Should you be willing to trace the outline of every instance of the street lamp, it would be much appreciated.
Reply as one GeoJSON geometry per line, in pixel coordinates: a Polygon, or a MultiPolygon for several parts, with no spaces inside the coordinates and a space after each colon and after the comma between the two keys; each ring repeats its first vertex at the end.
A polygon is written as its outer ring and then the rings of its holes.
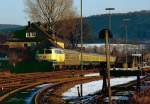
{"type": "Polygon", "coordinates": [[[111,11],[116,9],[114,8],[105,8],[106,11],[107,9],[109,16],[109,28],[111,31],[111,11]]]}
{"type": "Polygon", "coordinates": [[[129,23],[130,19],[123,19],[123,21],[125,24],[125,42],[126,46],[125,44],[126,56],[126,63],[125,61],[126,65],[126,69],[128,70],[128,53],[127,49],[128,37],[128,21],[129,23]]]}

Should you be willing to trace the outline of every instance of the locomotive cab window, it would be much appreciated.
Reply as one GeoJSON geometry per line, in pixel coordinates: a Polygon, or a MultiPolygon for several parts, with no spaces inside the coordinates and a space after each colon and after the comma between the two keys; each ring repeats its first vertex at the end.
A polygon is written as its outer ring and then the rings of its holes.
{"type": "Polygon", "coordinates": [[[51,54],[53,52],[50,50],[45,50],[46,55],[47,54],[51,54]]]}

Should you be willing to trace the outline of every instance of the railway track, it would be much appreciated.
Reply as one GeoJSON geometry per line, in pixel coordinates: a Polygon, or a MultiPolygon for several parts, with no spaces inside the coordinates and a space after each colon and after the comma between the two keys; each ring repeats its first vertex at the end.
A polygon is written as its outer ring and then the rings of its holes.
{"type": "MultiPolygon", "coordinates": [[[[71,71],[67,70],[68,71],[63,71],[43,73],[36,73],[20,74],[17,75],[11,74],[7,76],[9,77],[5,76],[0,76],[0,80],[3,82],[0,82],[0,85],[3,85],[7,91],[3,94],[7,94],[9,92],[14,90],[25,86],[29,84],[31,84],[37,82],[49,83],[54,83],[53,88],[48,91],[46,89],[46,95],[44,90],[40,91],[40,93],[44,91],[43,96],[45,96],[44,98],[40,97],[40,98],[45,100],[40,100],[40,101],[50,101],[49,99],[47,100],[48,97],[46,96],[50,95],[50,91],[52,95],[56,95],[56,93],[54,93],[57,89],[58,88],[63,84],[67,84],[69,81],[70,83],[75,82],[80,80],[82,79],[71,78],[72,74],[74,76],[78,76],[80,75],[80,71],[74,70],[71,71]],[[50,81],[51,79],[51,82],[50,81]],[[53,89],[54,88],[56,89],[53,89]],[[45,99],[46,97],[46,100],[45,99]]],[[[120,89],[129,88],[130,90],[131,86],[132,88],[136,88],[132,86],[135,86],[136,82],[136,81],[133,82],[129,83],[126,85],[122,85],[112,87],[114,93],[120,91],[122,90],[120,89]]],[[[90,102],[97,98],[98,97],[94,95],[94,96],[82,100],[86,103],[86,102],[90,102]]],[[[98,72],[95,70],[88,70],[88,71],[81,72],[85,74],[98,72]]],[[[142,81],[147,80],[148,77],[142,79],[144,80],[142,81]]],[[[38,95],[42,96],[39,94],[38,94],[38,95]]],[[[85,80],[87,79],[86,77],[85,80]]],[[[83,78],[82,80],[84,80],[83,78]]],[[[40,102],[39,104],[41,104],[40,102]]],[[[56,102],[55,104],[57,104],[56,102]]]]}
{"type": "MultiPolygon", "coordinates": [[[[117,100],[119,100],[119,101],[119,102],[114,103],[117,104],[129,104],[129,100],[125,102],[121,102],[121,98],[120,100],[119,99],[119,97],[122,98],[125,98],[127,100],[127,98],[131,98],[129,97],[132,96],[137,90],[136,86],[137,84],[137,80],[133,80],[135,81],[132,81],[128,83],[114,86],[110,87],[112,88],[112,98],[114,101],[117,100]],[[114,99],[113,98],[114,95],[114,99]],[[118,98],[117,97],[118,95],[118,98]]],[[[86,100],[82,100],[80,101],[84,104],[103,104],[105,101],[105,104],[108,104],[108,97],[105,97],[103,100],[103,96],[98,94],[98,95],[96,94],[90,97],[85,99],[86,100]],[[100,103],[101,102],[103,103],[100,103]]],[[[144,83],[144,81],[150,81],[150,76],[146,76],[140,79],[140,84],[141,82],[140,88],[142,88],[142,83],[144,83]]],[[[76,102],[74,103],[70,103],[72,104],[76,104],[76,102]]]]}
{"type": "MultiPolygon", "coordinates": [[[[18,88],[23,88],[29,85],[31,85],[35,83],[49,83],[50,80],[52,80],[66,78],[70,77],[72,75],[79,76],[81,72],[80,70],[64,70],[66,71],[62,70],[64,71],[48,72],[42,72],[44,73],[40,72],[34,73],[18,74],[12,74],[0,73],[0,100],[4,96],[15,90],[20,89],[18,88]]],[[[84,74],[86,74],[96,72],[96,70],[90,70],[82,72],[84,74]]]]}
{"type": "Polygon", "coordinates": [[[98,77],[90,77],[86,78],[80,77],[78,78],[71,78],[63,80],[55,84],[54,85],[47,88],[41,91],[36,95],[35,100],[35,104],[64,104],[64,102],[61,97],[61,93],[64,92],[72,86],[78,84],[82,82],[83,83],[96,80],[100,80],[100,78],[98,77]],[[67,87],[65,86],[66,84],[67,86],[67,87]]]}
{"type": "MultiPolygon", "coordinates": [[[[133,80],[135,81],[132,81],[128,83],[115,86],[112,87],[112,96],[127,96],[129,97],[130,95],[124,95],[123,91],[124,92],[126,92],[127,90],[128,94],[130,94],[130,92],[132,92],[136,91],[136,88],[137,80],[133,80]]],[[[100,104],[97,102],[103,102],[102,96],[98,94],[93,94],[95,95],[86,96],[79,98],[78,98],[72,102],[70,100],[69,104],[81,104],[79,103],[86,104],[100,104]]],[[[55,96],[58,98],[58,99],[57,100],[59,101],[53,102],[56,104],[64,104],[66,103],[62,100],[58,100],[59,99],[62,99],[60,96],[56,96],[57,95],[55,94],[53,94],[53,90],[56,90],[52,88],[53,89],[50,89],[43,93],[41,96],[43,96],[44,98],[41,97],[42,101],[41,99],[42,102],[38,103],[35,104],[48,104],[53,100],[56,98],[52,99],[49,99],[51,98],[47,96],[55,96]]],[[[143,83],[145,81],[150,80],[150,77],[146,76],[148,77],[145,77],[141,78],[141,83],[143,83]]],[[[124,103],[127,104],[129,103],[124,103]]],[[[119,104],[121,104],[120,102],[119,104]]]]}
{"type": "MultiPolygon", "coordinates": [[[[73,82],[81,80],[88,80],[86,79],[88,78],[78,78],[80,77],[76,78],[75,77],[73,78],[66,78],[60,79],[50,80],[49,83],[46,84],[42,83],[37,84],[32,87],[27,87],[29,88],[18,90],[20,91],[15,91],[15,93],[10,92],[12,93],[9,94],[13,95],[9,97],[8,95],[7,99],[4,99],[3,102],[0,102],[2,104],[15,104],[19,102],[21,103],[19,104],[37,104],[37,101],[39,101],[39,99],[43,99],[40,102],[39,104],[43,104],[44,103],[40,103],[46,100],[45,99],[46,95],[48,95],[48,94],[44,94],[44,97],[43,94],[41,98],[41,93],[45,91],[47,89],[49,89],[49,91],[53,89],[50,88],[54,88],[57,87],[57,88],[62,84],[64,84],[68,82],[72,82],[73,80],[73,82]],[[36,97],[33,96],[37,95],[36,96],[36,97]],[[34,101],[35,98],[35,103],[34,101]]],[[[89,80],[94,80],[93,77],[92,79],[88,79],[89,80]]]]}

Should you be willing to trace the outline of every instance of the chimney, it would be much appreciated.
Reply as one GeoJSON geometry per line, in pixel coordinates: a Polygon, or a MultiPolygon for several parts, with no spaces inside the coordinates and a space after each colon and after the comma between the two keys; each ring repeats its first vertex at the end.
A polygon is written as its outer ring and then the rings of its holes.
{"type": "Polygon", "coordinates": [[[31,27],[31,24],[29,20],[28,23],[28,27],[31,27]]]}

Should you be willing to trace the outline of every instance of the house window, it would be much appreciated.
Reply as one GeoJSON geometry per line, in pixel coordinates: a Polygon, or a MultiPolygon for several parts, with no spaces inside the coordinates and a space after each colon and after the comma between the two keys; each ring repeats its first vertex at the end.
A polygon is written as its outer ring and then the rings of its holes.
{"type": "Polygon", "coordinates": [[[36,32],[27,32],[26,34],[26,38],[32,38],[36,37],[36,32]]]}
{"type": "Polygon", "coordinates": [[[36,37],[36,33],[35,32],[31,32],[33,33],[30,33],[31,37],[36,37]]]}
{"type": "Polygon", "coordinates": [[[26,36],[27,37],[29,37],[29,33],[27,31],[26,36]]]}

